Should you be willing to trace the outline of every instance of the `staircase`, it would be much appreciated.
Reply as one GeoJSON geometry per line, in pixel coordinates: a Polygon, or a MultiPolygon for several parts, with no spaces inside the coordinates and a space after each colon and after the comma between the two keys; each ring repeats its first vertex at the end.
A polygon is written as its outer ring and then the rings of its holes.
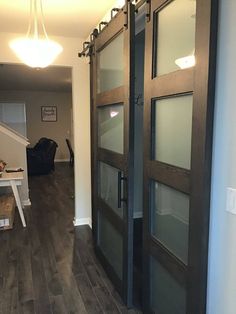
{"type": "Polygon", "coordinates": [[[4,160],[7,164],[6,168],[7,167],[16,167],[20,168],[20,167],[24,169],[24,179],[22,185],[19,189],[21,199],[24,206],[30,205],[29,193],[28,182],[27,165],[26,148],[29,144],[28,139],[23,136],[15,131],[5,124],[0,122],[0,159],[4,160]]]}

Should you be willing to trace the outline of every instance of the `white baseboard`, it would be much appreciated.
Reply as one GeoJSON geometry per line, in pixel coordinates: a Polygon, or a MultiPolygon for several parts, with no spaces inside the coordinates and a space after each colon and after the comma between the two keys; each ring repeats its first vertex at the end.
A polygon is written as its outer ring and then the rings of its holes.
{"type": "Polygon", "coordinates": [[[30,199],[28,199],[23,201],[22,200],[22,205],[25,206],[31,206],[31,202],[30,199]]]}
{"type": "Polygon", "coordinates": [[[183,224],[187,225],[190,223],[185,219],[184,219],[181,217],[177,215],[173,214],[173,217],[178,220],[182,222],[183,224]]]}
{"type": "Polygon", "coordinates": [[[64,162],[68,162],[71,160],[67,159],[55,159],[54,162],[57,163],[64,162]]]}
{"type": "Polygon", "coordinates": [[[172,215],[173,211],[170,209],[163,209],[161,210],[157,210],[156,213],[161,216],[170,215],[172,215]]]}
{"type": "Polygon", "coordinates": [[[135,212],[133,213],[133,217],[134,219],[138,219],[143,217],[143,212],[139,211],[140,212],[135,212]]]}
{"type": "Polygon", "coordinates": [[[91,218],[82,218],[80,219],[74,219],[73,224],[74,222],[74,226],[89,225],[91,229],[92,227],[92,223],[91,218]]]}
{"type": "MultiPolygon", "coordinates": [[[[92,227],[92,223],[91,218],[82,218],[80,219],[74,219],[73,224],[75,225],[73,226],[89,225],[91,229],[92,227]]],[[[135,212],[133,216],[134,219],[142,218],[143,217],[143,213],[141,212],[135,212]]]]}
{"type": "Polygon", "coordinates": [[[165,216],[163,215],[170,215],[176,219],[187,225],[190,223],[185,219],[184,219],[181,217],[175,214],[174,213],[172,210],[166,210],[162,212],[158,211],[155,212],[159,215],[165,216]]]}

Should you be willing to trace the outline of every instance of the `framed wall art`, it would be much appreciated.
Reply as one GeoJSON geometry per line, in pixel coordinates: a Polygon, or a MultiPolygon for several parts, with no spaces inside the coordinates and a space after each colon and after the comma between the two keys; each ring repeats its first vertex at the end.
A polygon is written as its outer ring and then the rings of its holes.
{"type": "Polygon", "coordinates": [[[57,120],[57,107],[55,106],[42,106],[41,109],[41,121],[46,122],[56,122],[57,120]]]}

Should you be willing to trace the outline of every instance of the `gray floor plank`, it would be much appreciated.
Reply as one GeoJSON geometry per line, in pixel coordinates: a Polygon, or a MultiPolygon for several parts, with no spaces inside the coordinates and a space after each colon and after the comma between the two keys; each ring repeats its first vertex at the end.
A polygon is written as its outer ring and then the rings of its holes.
{"type": "Polygon", "coordinates": [[[28,234],[27,230],[24,230],[21,234],[19,249],[18,273],[18,288],[19,302],[22,304],[34,300],[34,296],[33,281],[32,277],[31,258],[31,251],[28,234]]]}
{"type": "Polygon", "coordinates": [[[109,313],[120,313],[117,306],[114,301],[109,291],[104,287],[97,287],[93,289],[95,294],[97,297],[101,305],[104,312],[108,314],[109,313]]]}
{"type": "Polygon", "coordinates": [[[32,266],[33,282],[35,297],[35,310],[36,314],[40,314],[43,313],[48,314],[52,314],[51,308],[48,291],[46,281],[45,273],[43,267],[42,255],[40,251],[32,255],[31,260],[32,266]]]}
{"type": "Polygon", "coordinates": [[[19,304],[20,307],[19,314],[35,314],[34,305],[34,301],[32,300],[28,301],[27,301],[21,304],[19,304]]]}
{"type": "Polygon", "coordinates": [[[60,272],[61,281],[63,288],[63,294],[66,306],[69,313],[80,313],[82,314],[87,313],[84,302],[83,301],[80,293],[78,289],[74,275],[70,268],[66,262],[62,263],[59,263],[58,266],[59,274],[60,272]]]}
{"type": "Polygon", "coordinates": [[[56,295],[58,296],[54,296],[50,297],[50,301],[53,314],[67,314],[68,312],[65,305],[64,298],[62,295],[56,295]]]}
{"type": "Polygon", "coordinates": [[[98,269],[95,265],[90,266],[86,267],[86,271],[89,279],[91,283],[92,287],[106,287],[106,285],[102,278],[102,277],[98,269]]]}
{"type": "Polygon", "coordinates": [[[80,292],[85,305],[85,307],[87,311],[87,313],[92,314],[96,314],[103,313],[101,306],[99,303],[97,298],[93,291],[92,287],[86,275],[82,274],[81,275],[77,275],[76,278],[77,285],[80,292]]]}

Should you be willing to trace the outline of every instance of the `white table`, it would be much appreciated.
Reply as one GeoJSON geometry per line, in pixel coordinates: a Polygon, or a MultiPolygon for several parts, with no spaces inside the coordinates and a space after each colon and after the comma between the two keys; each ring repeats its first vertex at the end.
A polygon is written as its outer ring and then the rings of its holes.
{"type": "Polygon", "coordinates": [[[4,187],[11,186],[13,192],[20,216],[22,223],[23,227],[26,227],[26,224],[23,211],[21,202],[17,186],[19,186],[22,184],[23,176],[23,172],[16,172],[8,173],[4,172],[0,178],[0,187],[4,187]]]}

